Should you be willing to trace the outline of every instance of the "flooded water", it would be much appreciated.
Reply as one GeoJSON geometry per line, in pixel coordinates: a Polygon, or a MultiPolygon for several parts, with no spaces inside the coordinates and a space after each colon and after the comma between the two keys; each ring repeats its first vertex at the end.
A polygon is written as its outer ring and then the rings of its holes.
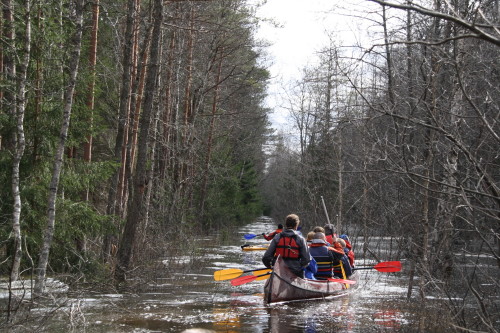
{"type": "MultiPolygon", "coordinates": [[[[143,292],[120,294],[94,294],[89,292],[74,298],[69,297],[60,302],[60,306],[41,306],[32,310],[31,315],[51,313],[48,320],[35,322],[27,320],[25,326],[18,331],[59,332],[180,332],[201,328],[205,332],[395,332],[417,332],[419,327],[425,326],[424,332],[443,332],[447,330],[440,326],[437,320],[422,321],[422,316],[426,312],[406,300],[407,282],[404,272],[396,273],[386,273],[363,269],[356,290],[348,295],[335,298],[296,302],[266,306],[263,301],[263,286],[265,281],[257,281],[234,287],[227,281],[214,281],[213,271],[229,268],[248,270],[262,267],[261,258],[263,251],[242,251],[240,245],[247,243],[254,245],[268,245],[261,236],[247,241],[242,236],[247,233],[259,234],[273,230],[275,226],[272,220],[262,218],[239,230],[232,245],[207,248],[200,261],[190,270],[171,274],[163,278],[159,277],[143,292]]],[[[358,265],[373,263],[357,258],[358,265]]],[[[440,314],[435,307],[429,314],[440,314]]],[[[170,258],[163,258],[167,263],[170,258]]]]}

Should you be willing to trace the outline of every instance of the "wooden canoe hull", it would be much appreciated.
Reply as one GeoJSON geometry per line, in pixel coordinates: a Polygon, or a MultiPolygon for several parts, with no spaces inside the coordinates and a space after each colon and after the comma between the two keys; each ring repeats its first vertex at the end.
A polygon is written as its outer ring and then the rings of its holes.
{"type": "MultiPolygon", "coordinates": [[[[264,286],[264,301],[268,304],[279,302],[285,302],[310,299],[344,295],[353,290],[356,285],[347,285],[337,282],[333,282],[321,280],[315,280],[303,279],[297,276],[289,270],[284,261],[278,258],[274,266],[273,271],[269,279],[264,286]]],[[[358,277],[356,273],[348,279],[354,280],[358,277]]]]}

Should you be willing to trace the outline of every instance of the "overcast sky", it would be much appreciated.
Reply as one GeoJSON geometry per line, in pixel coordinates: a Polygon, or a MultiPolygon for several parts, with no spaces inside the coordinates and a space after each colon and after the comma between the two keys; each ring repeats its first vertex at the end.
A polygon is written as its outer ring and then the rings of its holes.
{"type": "MultiPolygon", "coordinates": [[[[274,110],[271,120],[275,127],[282,127],[286,122],[286,111],[279,107],[280,102],[279,93],[283,84],[291,80],[299,78],[301,69],[314,62],[315,58],[314,53],[322,47],[329,45],[327,32],[332,31],[341,39],[345,41],[353,36],[353,31],[358,28],[352,19],[340,14],[346,10],[341,9],[339,5],[344,5],[347,1],[333,0],[268,0],[257,12],[257,16],[273,20],[282,27],[277,28],[266,22],[261,23],[256,38],[268,40],[272,45],[267,49],[272,65],[269,69],[273,78],[269,91],[268,106],[274,110]]],[[[262,1],[252,0],[256,3],[262,1]]]]}

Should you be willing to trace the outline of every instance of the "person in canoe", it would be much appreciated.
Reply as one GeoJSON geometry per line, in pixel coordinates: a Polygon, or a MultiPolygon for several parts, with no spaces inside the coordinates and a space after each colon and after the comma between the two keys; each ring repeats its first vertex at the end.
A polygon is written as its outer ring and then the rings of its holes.
{"type": "Polygon", "coordinates": [[[349,259],[349,264],[350,262],[351,267],[354,267],[355,257],[354,250],[353,252],[352,246],[348,237],[346,234],[342,234],[339,238],[343,239],[345,243],[344,251],[349,259]]]}
{"type": "Polygon", "coordinates": [[[330,247],[326,240],[325,234],[321,232],[317,232],[313,237],[311,244],[309,246],[310,254],[315,260],[317,264],[317,272],[314,276],[318,279],[325,279],[333,277],[333,269],[334,265],[338,265],[344,254],[337,251],[332,247],[330,247]]]}
{"type": "Polygon", "coordinates": [[[337,236],[334,231],[334,227],[333,224],[326,224],[324,227],[324,233],[326,237],[326,241],[331,245],[334,243],[337,237],[337,236]]]}
{"type": "Polygon", "coordinates": [[[297,228],[300,222],[299,217],[294,214],[289,214],[285,220],[285,229],[273,238],[268,248],[262,257],[262,261],[267,268],[271,268],[279,254],[289,269],[296,275],[302,278],[304,277],[304,268],[307,267],[310,261],[310,257],[308,247],[304,238],[297,233],[297,228]]]}
{"type": "Polygon", "coordinates": [[[341,265],[334,265],[334,275],[344,279],[348,277],[352,274],[352,268],[348,257],[345,253],[344,249],[346,246],[346,244],[344,240],[340,238],[337,238],[334,242],[333,247],[333,251],[340,254],[339,262],[342,262],[342,267],[339,266],[341,265]]]}
{"type": "Polygon", "coordinates": [[[283,231],[283,226],[282,224],[278,224],[277,229],[270,233],[266,235],[266,233],[262,233],[262,235],[266,240],[271,241],[275,236],[283,231]]]}

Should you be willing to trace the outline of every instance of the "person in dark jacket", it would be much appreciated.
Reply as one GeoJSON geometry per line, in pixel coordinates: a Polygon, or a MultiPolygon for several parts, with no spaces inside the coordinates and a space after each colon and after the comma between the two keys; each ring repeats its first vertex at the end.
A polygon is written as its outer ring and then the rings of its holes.
{"type": "Polygon", "coordinates": [[[304,274],[303,269],[309,265],[310,257],[308,247],[304,238],[297,233],[297,228],[300,222],[299,217],[294,214],[289,214],[285,220],[285,230],[284,230],[273,238],[268,248],[262,257],[262,261],[267,268],[272,268],[278,255],[280,255],[289,269],[296,275],[303,278],[304,274]]]}
{"type": "Polygon", "coordinates": [[[333,248],[329,247],[329,245],[326,240],[325,234],[321,232],[317,232],[313,237],[312,242],[308,245],[310,246],[309,250],[311,255],[315,260],[317,264],[317,272],[315,275],[316,278],[321,279],[331,278],[333,275],[333,266],[338,264],[341,259],[343,254],[336,252],[333,248]]]}
{"type": "Polygon", "coordinates": [[[349,277],[352,273],[352,268],[350,264],[348,256],[346,255],[344,250],[345,246],[345,242],[342,238],[337,238],[334,242],[333,247],[334,251],[341,254],[340,260],[342,263],[343,268],[345,275],[343,277],[342,268],[338,267],[334,267],[334,275],[339,277],[341,278],[345,278],[349,277]]]}
{"type": "Polygon", "coordinates": [[[349,262],[352,268],[354,267],[355,257],[354,250],[353,252],[352,246],[350,242],[349,237],[345,234],[343,234],[338,237],[344,240],[345,244],[344,250],[349,259],[349,262]]]}

